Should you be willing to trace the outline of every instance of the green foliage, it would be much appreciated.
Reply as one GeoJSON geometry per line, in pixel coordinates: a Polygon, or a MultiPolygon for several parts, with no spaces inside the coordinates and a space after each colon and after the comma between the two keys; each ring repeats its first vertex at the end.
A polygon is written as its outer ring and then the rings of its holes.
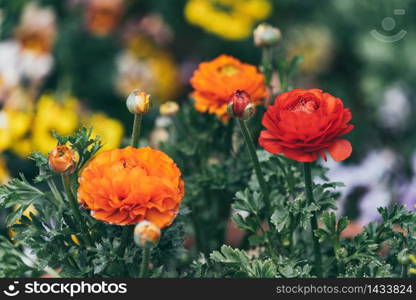
{"type": "Polygon", "coordinates": [[[197,250],[207,254],[213,250],[219,248],[225,241],[225,232],[230,213],[230,209],[233,196],[249,177],[251,173],[249,160],[241,143],[233,150],[233,140],[240,133],[236,129],[232,119],[227,125],[221,122],[214,116],[197,112],[191,104],[184,104],[169,128],[171,139],[162,145],[163,150],[170,155],[179,166],[184,177],[186,194],[183,203],[191,209],[189,216],[190,224],[188,231],[193,232],[196,239],[197,250]]]}
{"type": "MultiPolygon", "coordinates": [[[[237,227],[247,232],[249,244],[253,247],[262,247],[261,259],[249,257],[244,250],[222,247],[220,252],[215,250],[210,257],[216,264],[212,265],[207,262],[204,266],[214,272],[224,271],[223,276],[255,277],[259,274],[277,277],[305,277],[315,276],[313,268],[314,256],[311,247],[310,221],[314,214],[318,214],[321,226],[312,233],[318,237],[322,248],[324,277],[397,277],[406,276],[406,266],[400,263],[399,259],[403,249],[415,249],[416,214],[407,210],[404,206],[395,205],[390,208],[379,208],[382,221],[369,224],[362,233],[351,239],[342,238],[341,234],[347,227],[349,222],[347,217],[341,217],[337,220],[336,214],[330,210],[336,209],[335,203],[339,194],[333,190],[343,183],[325,182],[313,186],[314,203],[309,203],[305,197],[302,174],[294,163],[279,156],[273,156],[258,150],[259,158],[265,178],[270,186],[276,187],[270,195],[271,212],[265,210],[264,200],[253,176],[246,189],[236,193],[232,207],[235,212],[231,218],[237,227]],[[261,266],[260,273],[253,272],[254,266],[261,266]],[[396,229],[401,227],[402,231],[396,229]]],[[[313,170],[313,174],[326,180],[326,169],[316,166],[313,170]]]]}
{"type": "MultiPolygon", "coordinates": [[[[81,218],[88,228],[93,240],[93,246],[88,246],[84,243],[85,237],[77,222],[66,197],[61,193],[62,187],[55,182],[57,176],[49,168],[47,157],[39,153],[33,153],[32,158],[40,170],[40,175],[35,178],[36,187],[24,178],[11,180],[6,185],[0,186],[0,206],[4,208],[14,208],[7,218],[7,226],[14,234],[11,242],[2,236],[0,241],[1,245],[0,256],[1,261],[0,276],[15,277],[35,276],[51,270],[60,270],[59,276],[68,277],[137,277],[142,254],[142,250],[134,244],[132,230],[125,252],[120,256],[118,250],[122,241],[122,227],[105,224],[90,217],[84,210],[81,214],[81,218]],[[30,267],[24,261],[28,259],[24,252],[29,252],[32,262],[30,267]],[[37,212],[29,215],[24,212],[32,206],[37,212]],[[47,190],[44,182],[48,183],[47,187],[55,186],[55,190],[47,190]]],[[[161,277],[176,274],[176,263],[185,252],[183,248],[183,216],[187,212],[183,209],[172,226],[164,230],[159,244],[152,251],[155,276],[161,277]]],[[[97,152],[100,146],[98,139],[91,139],[91,129],[83,128],[72,136],[68,137],[56,136],[60,144],[68,143],[80,153],[79,169],[97,152]]],[[[76,192],[77,184],[77,171],[71,177],[72,190],[76,192]]]]}
{"type": "Polygon", "coordinates": [[[55,133],[52,134],[57,140],[59,145],[70,145],[72,149],[76,150],[80,156],[80,160],[78,164],[78,170],[82,168],[87,161],[100,149],[102,145],[100,140],[98,136],[92,138],[92,128],[81,127],[77,132],[70,136],[61,136],[55,133]]]}
{"type": "Polygon", "coordinates": [[[234,249],[226,245],[222,246],[220,251],[215,251],[209,256],[213,261],[225,265],[229,269],[228,272],[232,272],[235,276],[242,277],[265,278],[274,278],[277,274],[277,270],[275,265],[271,259],[262,260],[258,259],[254,259],[250,260],[245,252],[241,250],[234,249]]]}

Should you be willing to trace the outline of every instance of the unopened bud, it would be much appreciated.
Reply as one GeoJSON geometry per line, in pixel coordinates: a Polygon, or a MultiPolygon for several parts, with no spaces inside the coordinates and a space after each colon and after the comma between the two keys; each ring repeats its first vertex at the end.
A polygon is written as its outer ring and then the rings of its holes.
{"type": "Polygon", "coordinates": [[[177,104],[178,103],[173,101],[170,101],[166,102],[160,106],[160,114],[163,115],[167,116],[171,116],[175,115],[178,111],[179,109],[179,105],[177,104]]]}
{"type": "Polygon", "coordinates": [[[279,29],[270,25],[264,23],[257,26],[253,33],[254,38],[254,42],[257,47],[270,47],[276,45],[281,38],[281,33],[279,29]]]}
{"type": "Polygon", "coordinates": [[[76,168],[79,161],[79,156],[78,152],[64,145],[59,145],[50,152],[48,160],[51,170],[57,173],[68,173],[70,174],[74,172],[76,168]]]}
{"type": "Polygon", "coordinates": [[[227,109],[229,116],[237,118],[243,120],[247,120],[253,116],[255,112],[255,108],[248,93],[242,90],[236,90],[229,98],[227,109]]]}
{"type": "Polygon", "coordinates": [[[160,228],[155,225],[154,223],[147,221],[142,221],[135,226],[134,233],[134,240],[136,244],[137,245],[141,247],[155,246],[159,241],[160,239],[161,233],[160,228]]]}
{"type": "Polygon", "coordinates": [[[133,114],[145,114],[149,112],[151,104],[150,97],[150,95],[145,93],[138,90],[134,90],[128,97],[126,103],[128,110],[133,114]]]}

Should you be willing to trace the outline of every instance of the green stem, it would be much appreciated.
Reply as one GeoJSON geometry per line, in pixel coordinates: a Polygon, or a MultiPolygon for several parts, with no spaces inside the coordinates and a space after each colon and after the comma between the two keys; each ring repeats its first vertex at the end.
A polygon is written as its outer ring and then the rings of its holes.
{"type": "Polygon", "coordinates": [[[140,271],[139,277],[141,278],[145,278],[147,275],[148,266],[150,258],[150,247],[146,246],[145,246],[143,250],[143,254],[140,271]]]}
{"type": "MultiPolygon", "coordinates": [[[[265,245],[269,254],[276,263],[278,260],[278,258],[275,252],[275,250],[272,244],[268,231],[265,231],[262,225],[262,221],[258,214],[255,214],[255,219],[257,223],[257,227],[259,228],[263,235],[265,240],[265,245]]],[[[256,234],[256,230],[252,233],[256,234]]]]}
{"type": "Polygon", "coordinates": [[[75,198],[73,196],[70,185],[70,180],[69,175],[65,174],[62,174],[62,179],[65,192],[68,198],[68,201],[73,211],[76,221],[79,225],[81,229],[81,231],[85,237],[87,246],[91,246],[92,244],[92,240],[88,230],[85,225],[85,223],[82,218],[80,211],[79,206],[76,202],[75,198]]]}
{"type": "Polygon", "coordinates": [[[265,102],[266,107],[271,104],[273,96],[273,87],[271,83],[273,72],[273,61],[272,63],[273,55],[273,48],[269,47],[265,47],[263,50],[262,55],[262,62],[265,78],[266,87],[268,94],[268,96],[265,102]]]}
{"type": "Polygon", "coordinates": [[[250,133],[244,120],[238,119],[239,124],[246,144],[248,148],[249,152],[249,154],[253,163],[255,171],[260,187],[262,193],[266,204],[266,211],[268,211],[269,205],[269,200],[268,198],[269,194],[267,186],[261,170],[260,164],[258,159],[253,141],[250,133]]]}
{"type": "Polygon", "coordinates": [[[134,121],[132,134],[131,141],[131,146],[136,148],[138,147],[140,134],[141,128],[142,115],[140,114],[135,114],[134,117],[134,121]]]}
{"type": "Polygon", "coordinates": [[[52,193],[56,200],[58,200],[59,203],[55,203],[59,206],[59,204],[63,204],[64,203],[63,199],[52,178],[48,178],[47,181],[47,183],[52,193]]]}
{"type": "MultiPolygon", "coordinates": [[[[315,259],[315,270],[318,277],[322,277],[322,266],[321,251],[319,241],[317,237],[315,236],[314,231],[318,228],[317,213],[314,211],[311,221],[312,238],[313,240],[315,259]]],[[[312,187],[311,171],[311,167],[310,163],[306,162],[304,164],[304,176],[306,192],[307,199],[310,204],[314,203],[312,187]]]]}
{"type": "Polygon", "coordinates": [[[117,252],[118,256],[122,257],[124,253],[130,236],[131,236],[130,231],[130,226],[126,225],[123,228],[121,240],[121,243],[119,247],[117,252]]]}

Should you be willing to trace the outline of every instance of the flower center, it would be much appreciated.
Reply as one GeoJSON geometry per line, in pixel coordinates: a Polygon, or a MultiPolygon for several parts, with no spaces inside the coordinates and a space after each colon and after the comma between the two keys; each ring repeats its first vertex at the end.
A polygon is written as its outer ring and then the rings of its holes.
{"type": "Polygon", "coordinates": [[[220,74],[228,76],[232,76],[239,72],[239,69],[233,65],[225,65],[221,67],[218,70],[220,74]]]}
{"type": "Polygon", "coordinates": [[[288,109],[291,111],[301,111],[307,113],[312,113],[316,111],[319,107],[319,103],[315,100],[313,96],[309,95],[303,95],[302,97],[301,95],[293,106],[288,109]]]}

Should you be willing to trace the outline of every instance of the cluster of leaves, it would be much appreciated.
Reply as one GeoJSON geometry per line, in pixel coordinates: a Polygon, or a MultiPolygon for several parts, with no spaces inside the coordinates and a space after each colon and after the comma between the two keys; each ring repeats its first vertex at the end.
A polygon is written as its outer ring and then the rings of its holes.
{"type": "MultiPolygon", "coordinates": [[[[39,170],[39,175],[34,180],[35,184],[31,183],[23,177],[19,179],[14,179],[5,185],[0,186],[0,207],[9,208],[13,211],[7,216],[7,225],[12,235],[11,241],[4,237],[0,241],[0,258],[2,262],[0,272],[1,277],[13,277],[34,276],[59,270],[60,277],[138,277],[142,254],[142,249],[134,245],[132,228],[129,228],[131,234],[124,252],[119,251],[122,240],[122,227],[105,224],[94,219],[85,211],[81,210],[81,220],[87,227],[92,240],[92,245],[87,245],[85,236],[75,218],[68,201],[67,195],[60,192],[64,188],[55,180],[60,178],[51,171],[47,161],[47,157],[39,153],[31,155],[39,170]]],[[[152,254],[155,273],[159,276],[170,276],[176,272],[174,262],[180,259],[183,252],[183,225],[182,216],[187,212],[181,212],[174,224],[162,232],[162,238],[158,246],[152,249],[152,254]],[[161,264],[166,267],[160,269],[161,264]]],[[[59,144],[69,144],[80,153],[80,161],[77,171],[70,176],[72,191],[77,191],[77,174],[80,169],[100,148],[100,141],[96,138],[91,138],[91,130],[83,128],[72,136],[68,137],[56,136],[59,144]]]]}
{"type": "MultiPolygon", "coordinates": [[[[261,193],[254,173],[246,189],[236,193],[232,207],[234,211],[232,218],[237,227],[245,231],[247,235],[248,246],[244,249],[234,249],[224,245],[220,251],[213,251],[208,259],[194,261],[193,268],[193,276],[233,277],[315,277],[317,272],[313,269],[314,259],[311,236],[310,221],[315,213],[319,218],[319,228],[314,231],[314,235],[319,238],[322,250],[322,268],[324,277],[396,277],[407,276],[407,267],[403,261],[416,245],[416,214],[407,210],[404,206],[394,206],[390,208],[380,208],[381,220],[365,227],[362,233],[350,239],[341,237],[341,233],[347,228],[349,221],[347,217],[338,218],[332,210],[336,209],[335,202],[339,194],[335,190],[341,183],[324,182],[313,186],[315,203],[309,203],[305,197],[302,174],[297,164],[278,156],[272,156],[262,151],[258,152],[268,185],[275,187],[266,200],[261,193]],[[249,255],[253,247],[259,252],[257,256],[249,255]]],[[[326,169],[315,165],[314,174],[325,180],[326,169]]]]}
{"type": "Polygon", "coordinates": [[[233,196],[248,179],[251,173],[250,163],[242,144],[235,145],[236,135],[240,134],[236,129],[232,119],[229,124],[220,123],[215,116],[199,113],[189,104],[185,104],[174,118],[170,129],[171,140],[163,145],[163,150],[171,156],[179,166],[184,177],[186,193],[183,204],[189,207],[192,212],[189,216],[191,225],[190,231],[194,232],[197,250],[206,254],[220,247],[225,241],[225,232],[230,213],[230,208],[233,196]]]}

